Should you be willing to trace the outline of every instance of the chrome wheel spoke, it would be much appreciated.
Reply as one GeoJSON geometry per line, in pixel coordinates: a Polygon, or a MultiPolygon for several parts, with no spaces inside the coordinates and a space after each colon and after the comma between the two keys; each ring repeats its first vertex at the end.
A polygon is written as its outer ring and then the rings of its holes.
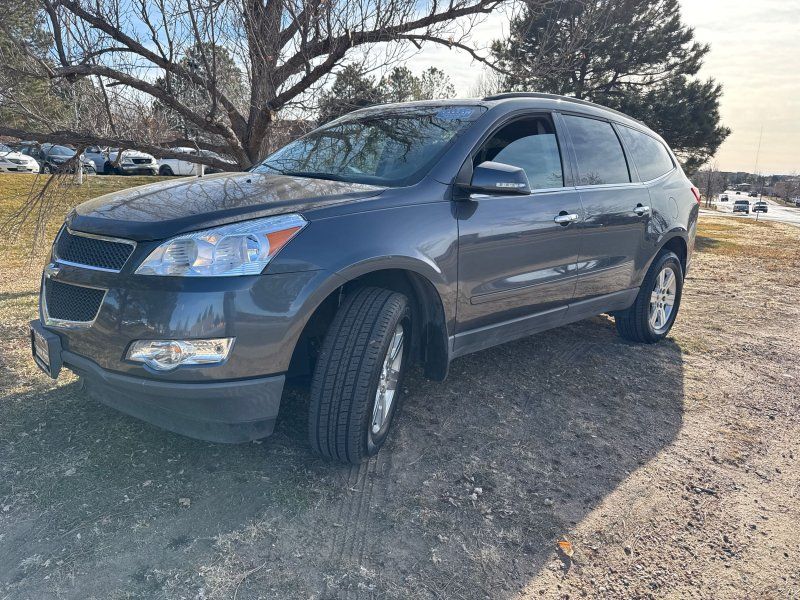
{"type": "Polygon", "coordinates": [[[394,332],[382,365],[374,404],[371,430],[373,434],[378,434],[386,424],[394,401],[400,374],[403,356],[404,332],[402,324],[398,324],[394,332]]]}

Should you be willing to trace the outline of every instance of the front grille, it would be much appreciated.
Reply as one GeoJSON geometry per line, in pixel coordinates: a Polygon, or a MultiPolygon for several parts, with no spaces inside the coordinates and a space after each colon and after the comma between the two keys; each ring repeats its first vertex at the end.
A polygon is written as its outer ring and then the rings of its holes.
{"type": "Polygon", "coordinates": [[[150,162],[151,162],[149,158],[133,158],[132,160],[134,164],[150,164],[150,162]]]}
{"type": "Polygon", "coordinates": [[[12,163],[17,164],[23,164],[23,162],[21,159],[9,158],[7,160],[12,163]]]}
{"type": "Polygon", "coordinates": [[[120,271],[134,249],[133,243],[118,242],[109,240],[83,236],[77,233],[71,233],[65,227],[59,235],[55,247],[55,254],[57,259],[91,267],[116,271],[120,271]]]}
{"type": "Polygon", "coordinates": [[[105,290],[72,285],[45,278],[44,288],[47,316],[54,319],[76,322],[90,322],[95,319],[105,294],[105,290]]]}

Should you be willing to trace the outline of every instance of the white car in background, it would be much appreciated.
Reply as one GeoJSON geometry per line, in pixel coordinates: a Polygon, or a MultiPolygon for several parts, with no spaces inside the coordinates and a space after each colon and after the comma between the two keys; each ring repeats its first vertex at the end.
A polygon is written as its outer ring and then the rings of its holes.
{"type": "MultiPolygon", "coordinates": [[[[162,158],[159,162],[159,174],[164,176],[179,175],[183,176],[190,175],[197,175],[199,165],[190,161],[171,158],[162,158]]],[[[190,147],[178,147],[170,149],[171,151],[219,159],[227,162],[227,159],[209,150],[200,150],[190,147]]],[[[222,170],[204,165],[204,173],[208,174],[220,172],[222,170]]],[[[231,162],[231,170],[235,169],[235,164],[231,162]]]]}
{"type": "Polygon", "coordinates": [[[0,144],[0,173],[6,172],[15,173],[31,173],[38,174],[40,171],[40,165],[34,158],[13,150],[13,149],[3,144],[0,144]]]}
{"type": "Polygon", "coordinates": [[[93,162],[97,173],[125,175],[129,174],[150,175],[158,175],[159,164],[152,155],[132,149],[123,150],[118,165],[114,165],[118,158],[119,148],[102,148],[93,145],[85,150],[85,157],[93,162]]]}

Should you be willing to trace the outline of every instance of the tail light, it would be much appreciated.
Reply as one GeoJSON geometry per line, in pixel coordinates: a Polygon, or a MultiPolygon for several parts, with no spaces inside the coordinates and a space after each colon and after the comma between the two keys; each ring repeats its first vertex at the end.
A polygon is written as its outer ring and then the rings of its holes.
{"type": "Polygon", "coordinates": [[[700,204],[701,202],[701,196],[700,191],[697,187],[693,186],[692,185],[691,190],[697,203],[700,204]]]}

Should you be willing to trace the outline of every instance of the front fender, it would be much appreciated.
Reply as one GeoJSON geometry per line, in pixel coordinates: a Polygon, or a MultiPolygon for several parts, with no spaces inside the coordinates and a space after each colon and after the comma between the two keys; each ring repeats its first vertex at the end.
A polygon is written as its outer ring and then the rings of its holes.
{"type": "Polygon", "coordinates": [[[345,214],[316,220],[310,215],[308,224],[276,257],[267,269],[267,273],[281,273],[311,270],[322,270],[348,281],[376,271],[401,270],[416,273],[432,284],[441,299],[449,330],[454,322],[457,290],[457,251],[458,233],[457,224],[449,200],[345,214]]]}

